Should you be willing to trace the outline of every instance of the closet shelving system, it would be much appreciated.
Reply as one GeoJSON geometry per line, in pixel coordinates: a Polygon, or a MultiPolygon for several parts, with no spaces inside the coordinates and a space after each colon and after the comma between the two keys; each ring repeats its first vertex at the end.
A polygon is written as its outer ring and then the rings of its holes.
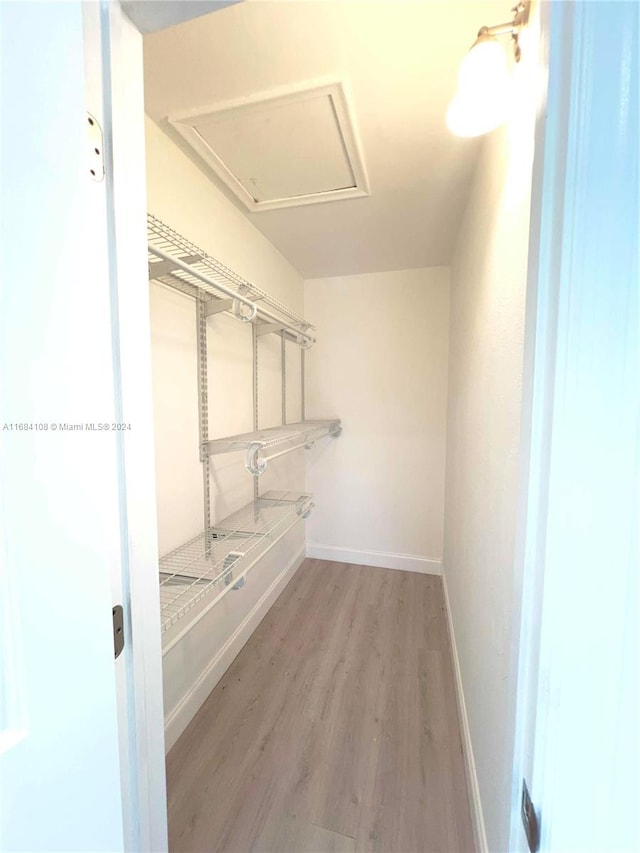
{"type": "Polygon", "coordinates": [[[269,491],[260,496],[258,482],[269,461],[300,448],[312,446],[315,441],[328,435],[336,437],[343,431],[339,419],[305,420],[304,409],[305,351],[315,342],[314,329],[310,324],[254,284],[246,280],[150,214],[147,221],[148,235],[149,278],[195,299],[198,340],[198,389],[200,460],[203,467],[204,505],[204,532],[160,559],[160,593],[165,654],[187,633],[194,621],[185,617],[199,604],[195,618],[199,619],[219,602],[229,591],[241,588],[249,571],[299,520],[308,516],[313,506],[312,495],[296,492],[269,491]],[[229,313],[241,322],[252,324],[253,368],[253,432],[225,437],[210,437],[208,432],[207,339],[207,318],[222,312],[229,313]],[[209,461],[212,455],[245,451],[245,467],[254,479],[254,501],[212,525],[209,461]],[[264,334],[277,334],[281,337],[282,365],[282,425],[268,429],[258,430],[258,339],[264,334]],[[287,340],[295,342],[301,350],[301,380],[302,422],[286,424],[286,369],[285,348],[287,340]]]}

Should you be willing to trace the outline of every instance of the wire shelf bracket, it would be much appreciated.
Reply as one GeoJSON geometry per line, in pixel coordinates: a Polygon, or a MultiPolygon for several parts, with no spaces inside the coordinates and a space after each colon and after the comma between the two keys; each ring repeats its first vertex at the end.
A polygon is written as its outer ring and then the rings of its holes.
{"type": "Polygon", "coordinates": [[[179,234],[155,216],[147,214],[149,278],[205,302],[205,316],[223,312],[229,313],[241,321],[255,324],[259,335],[275,332],[283,333],[305,350],[316,343],[312,325],[254,284],[243,278],[179,234]]]}

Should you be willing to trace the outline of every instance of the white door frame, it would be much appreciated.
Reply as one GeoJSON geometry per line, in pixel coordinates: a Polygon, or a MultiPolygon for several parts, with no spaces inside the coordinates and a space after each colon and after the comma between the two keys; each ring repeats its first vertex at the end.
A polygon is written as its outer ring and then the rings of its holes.
{"type": "Polygon", "coordinates": [[[2,490],[0,596],[12,596],[1,602],[0,651],[2,677],[0,709],[0,847],[12,850],[122,850],[125,844],[122,814],[119,707],[125,712],[130,691],[117,695],[116,684],[125,672],[127,653],[115,662],[111,607],[122,600],[125,523],[121,479],[122,435],[110,425],[121,419],[114,354],[118,339],[108,225],[108,189],[103,170],[105,125],[100,6],[75,0],[64,4],[1,3],[2,55],[2,277],[0,406],[3,410],[0,455],[2,490]]]}
{"type": "Polygon", "coordinates": [[[146,237],[146,189],[142,36],[122,11],[119,3],[101,0],[100,9],[103,38],[102,68],[104,91],[106,178],[110,205],[108,227],[112,261],[112,311],[117,320],[118,340],[114,342],[117,380],[116,397],[122,423],[131,424],[131,429],[123,433],[120,450],[121,503],[127,516],[122,559],[122,583],[125,624],[124,676],[119,683],[121,763],[125,835],[125,847],[129,850],[165,851],[168,847],[167,828],[161,646],[159,597],[153,411],[151,394],[150,317],[146,237]]]}
{"type": "Polygon", "coordinates": [[[129,850],[164,851],[168,848],[158,564],[153,411],[152,405],[151,348],[146,216],[147,205],[145,148],[143,51],[141,30],[151,32],[224,7],[239,0],[203,0],[195,4],[176,0],[121,2],[117,0],[100,0],[103,46],[102,71],[103,76],[108,190],[111,203],[109,229],[112,263],[112,310],[117,318],[118,340],[114,342],[119,380],[115,393],[121,409],[121,420],[133,427],[123,435],[120,458],[123,489],[121,498],[126,514],[126,543],[122,557],[123,573],[122,581],[126,644],[123,656],[127,675],[120,683],[121,770],[124,805],[125,848],[129,850]]]}
{"type": "Polygon", "coordinates": [[[511,814],[511,852],[527,850],[520,817],[521,780],[526,779],[542,822],[541,850],[637,850],[637,696],[638,392],[640,377],[638,350],[638,4],[553,2],[542,6],[543,67],[549,67],[548,108],[538,123],[531,234],[523,406],[523,471],[516,559],[523,567],[522,614],[511,814]]]}

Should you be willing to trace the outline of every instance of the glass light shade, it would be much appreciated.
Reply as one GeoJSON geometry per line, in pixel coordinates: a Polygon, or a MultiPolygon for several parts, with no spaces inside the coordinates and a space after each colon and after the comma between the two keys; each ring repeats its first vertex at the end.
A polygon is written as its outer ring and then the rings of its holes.
{"type": "Polygon", "coordinates": [[[501,45],[493,37],[481,36],[463,60],[459,74],[457,92],[447,112],[447,125],[451,131],[457,135],[467,137],[477,136],[489,132],[504,122],[507,117],[510,87],[506,55],[501,45]]]}

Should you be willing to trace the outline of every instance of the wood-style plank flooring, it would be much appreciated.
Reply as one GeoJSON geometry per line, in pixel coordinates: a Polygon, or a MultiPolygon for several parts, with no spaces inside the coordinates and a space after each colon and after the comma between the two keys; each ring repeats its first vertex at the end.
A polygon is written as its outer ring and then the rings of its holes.
{"type": "Polygon", "coordinates": [[[306,560],[170,753],[167,760],[170,850],[197,853],[263,853],[351,853],[370,850],[391,853],[468,853],[473,845],[450,653],[440,577],[315,560],[306,560]]]}

